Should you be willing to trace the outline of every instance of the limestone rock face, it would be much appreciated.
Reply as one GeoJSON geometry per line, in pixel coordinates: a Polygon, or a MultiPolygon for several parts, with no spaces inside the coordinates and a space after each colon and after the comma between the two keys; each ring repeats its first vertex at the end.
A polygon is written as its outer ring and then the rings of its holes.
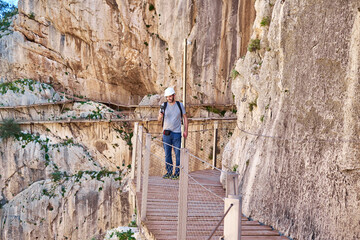
{"type": "Polygon", "coordinates": [[[72,138],[61,142],[55,138],[51,139],[43,135],[40,136],[24,132],[17,139],[13,138],[0,140],[0,187],[1,191],[0,202],[1,206],[0,215],[1,239],[36,239],[64,238],[73,239],[89,239],[94,236],[103,234],[107,228],[127,224],[129,220],[129,206],[128,199],[126,170],[118,168],[110,161],[103,161],[98,156],[94,156],[82,145],[74,143],[72,138]]]}
{"type": "Polygon", "coordinates": [[[127,209],[126,210],[128,193],[120,193],[123,186],[112,178],[106,177],[99,181],[84,174],[84,176],[77,181],[75,177],[55,183],[49,180],[38,181],[12,199],[2,210],[0,227],[1,231],[1,239],[86,239],[97,238],[105,233],[106,229],[125,224],[128,222],[127,209]]]}
{"type": "Polygon", "coordinates": [[[64,123],[48,122],[42,125],[32,123],[20,125],[23,131],[16,136],[6,139],[0,139],[0,197],[1,239],[89,239],[95,236],[102,236],[108,228],[127,224],[129,220],[129,204],[127,194],[127,168],[130,152],[131,127],[126,123],[97,122],[71,123],[65,119],[83,119],[91,120],[102,119],[107,119],[114,111],[102,104],[89,101],[61,104],[57,105],[52,103],[61,100],[60,94],[47,84],[26,80],[19,80],[12,83],[0,85],[1,90],[0,94],[1,98],[0,121],[7,119],[13,119],[27,122],[31,121],[58,120],[64,123]],[[30,104],[47,104],[41,105],[24,106],[30,104]],[[18,107],[9,109],[9,105],[18,107]]]}
{"type": "Polygon", "coordinates": [[[271,1],[260,0],[255,3],[256,13],[252,38],[260,40],[259,50],[247,53],[245,58],[237,60],[236,69],[239,74],[232,86],[237,107],[238,127],[224,153],[225,165],[228,169],[237,163],[243,197],[243,209],[245,214],[272,226],[295,239],[359,239],[360,200],[359,122],[360,26],[359,1],[271,1]],[[265,17],[269,17],[270,25],[260,26],[265,17]]]}
{"type": "Polygon", "coordinates": [[[18,78],[30,78],[51,84],[68,92],[83,95],[96,100],[103,100],[126,104],[137,104],[144,95],[156,93],[161,94],[166,87],[173,85],[181,98],[184,38],[188,38],[189,42],[187,54],[188,102],[199,103],[232,103],[230,74],[235,61],[246,48],[250,32],[248,27],[254,16],[253,0],[246,3],[238,0],[226,1],[177,1],[157,0],[149,2],[124,0],[67,1],[19,0],[19,15],[14,19],[13,33],[0,39],[0,76],[5,82],[18,78]],[[251,15],[249,19],[245,18],[245,13],[251,15]]]}

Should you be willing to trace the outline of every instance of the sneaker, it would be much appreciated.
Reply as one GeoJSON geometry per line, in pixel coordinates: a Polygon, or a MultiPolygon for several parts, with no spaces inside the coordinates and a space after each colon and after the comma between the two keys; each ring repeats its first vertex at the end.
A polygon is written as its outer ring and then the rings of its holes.
{"type": "Polygon", "coordinates": [[[171,179],[174,180],[178,180],[179,179],[179,175],[177,173],[175,176],[175,174],[171,176],[171,179]]]}
{"type": "Polygon", "coordinates": [[[163,176],[164,179],[168,179],[172,177],[169,173],[167,173],[164,175],[163,176]]]}

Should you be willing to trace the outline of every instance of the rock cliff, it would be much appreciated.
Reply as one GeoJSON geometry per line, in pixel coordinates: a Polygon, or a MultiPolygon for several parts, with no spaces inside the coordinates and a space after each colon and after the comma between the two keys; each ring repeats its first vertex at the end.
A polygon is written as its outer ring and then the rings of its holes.
{"type": "Polygon", "coordinates": [[[1,48],[0,75],[5,82],[18,78],[30,78],[53,84],[58,89],[99,100],[128,104],[137,104],[144,95],[151,93],[161,93],[167,86],[174,86],[180,94],[182,84],[181,79],[182,75],[184,39],[188,38],[191,43],[188,47],[188,101],[195,103],[232,103],[230,74],[235,60],[243,53],[250,35],[249,26],[254,16],[253,1],[244,2],[239,0],[225,1],[187,1],[179,0],[170,2],[166,0],[148,1],[113,0],[71,1],[19,0],[19,14],[15,20],[12,34],[1,38],[1,48]]]}
{"type": "Polygon", "coordinates": [[[14,137],[0,139],[0,187],[1,191],[0,200],[0,219],[1,239],[75,239],[90,238],[104,235],[107,229],[127,224],[129,220],[129,208],[127,188],[127,165],[129,161],[129,140],[127,135],[130,130],[124,123],[99,122],[87,123],[70,123],[65,119],[107,119],[114,111],[101,104],[88,101],[73,103],[64,98],[49,85],[26,79],[0,84],[0,103],[1,107],[0,122],[10,119],[30,122],[21,126],[23,131],[19,133],[14,137]],[[35,124],[31,121],[40,121],[48,121],[44,124],[35,124]],[[61,120],[65,123],[50,122],[61,120]],[[56,106],[56,102],[64,103],[56,106]]]}
{"type": "MultiPolygon", "coordinates": [[[[29,78],[53,85],[55,90],[32,93],[11,102],[12,93],[0,102],[4,106],[33,103],[36,98],[41,102],[63,100],[60,91],[88,97],[94,100],[109,101],[121,104],[137,104],[148,94],[160,94],[168,86],[175,86],[177,92],[181,92],[184,39],[189,39],[187,54],[188,103],[200,104],[207,103],[227,104],[235,102],[237,106],[238,127],[223,154],[223,167],[230,170],[236,165],[241,176],[240,184],[243,195],[243,209],[245,214],[272,226],[295,239],[359,239],[360,179],[358,124],[359,106],[360,6],[357,0],[336,1],[312,0],[257,0],[201,1],[167,0],[135,1],[125,0],[65,1],[45,0],[19,0],[19,13],[14,19],[10,34],[0,38],[0,76],[2,82],[11,82],[19,78],[29,78]]],[[[39,224],[53,237],[56,231],[52,228],[65,229],[64,219],[71,219],[71,228],[61,231],[66,237],[75,239],[84,234],[101,234],[103,229],[112,227],[108,223],[125,221],[128,215],[121,191],[124,187],[115,181],[115,176],[105,176],[102,183],[90,177],[80,184],[75,176],[90,163],[79,158],[88,150],[97,156],[91,171],[98,172],[106,165],[113,172],[119,163],[127,165],[127,139],[123,139],[110,146],[117,138],[115,132],[103,133],[115,126],[102,123],[97,125],[55,124],[23,127],[29,132],[43,136],[41,142],[50,137],[54,145],[64,143],[67,135],[85,147],[73,146],[75,166],[64,164],[68,161],[60,161],[68,148],[60,149],[53,157],[55,165],[46,166],[45,155],[39,143],[23,145],[2,141],[2,167],[6,173],[1,177],[2,205],[8,200],[1,212],[1,229],[5,229],[3,237],[36,236],[39,224]],[[100,218],[99,228],[93,232],[77,228],[78,221],[83,220],[74,212],[84,212],[83,203],[92,205],[85,215],[93,219],[100,218]],[[24,216],[21,207],[32,209],[39,206],[49,209],[45,218],[34,213],[24,216]],[[113,211],[122,212],[122,220],[101,219],[113,211]],[[79,200],[73,191],[64,193],[68,198],[62,196],[62,189],[75,189],[83,192],[79,200]],[[72,201],[71,213],[60,212],[72,201]],[[54,182],[52,173],[56,173],[65,178],[54,182]],[[109,192],[119,197],[109,199],[105,191],[109,192]],[[13,226],[22,226],[19,234],[13,226]],[[60,173],[53,166],[61,166],[60,173]]],[[[82,107],[78,104],[67,105],[68,113],[57,108],[47,109],[12,112],[2,110],[2,116],[14,116],[25,119],[83,116],[100,109],[100,105],[82,107]]]]}
{"type": "Polygon", "coordinates": [[[184,38],[189,40],[187,55],[188,103],[200,104],[204,103],[231,104],[233,100],[230,74],[236,60],[245,53],[255,12],[252,1],[176,1],[158,0],[154,1],[106,0],[84,1],[20,0],[18,13],[9,29],[0,33],[0,82],[1,86],[0,113],[1,121],[10,118],[25,122],[21,127],[23,131],[20,137],[0,141],[1,195],[1,239],[89,239],[103,235],[104,231],[119,225],[126,225],[129,220],[129,210],[125,186],[126,180],[116,181],[125,174],[129,161],[131,130],[128,125],[109,122],[89,123],[70,123],[71,119],[106,119],[115,113],[104,105],[91,101],[69,102],[62,92],[99,101],[120,104],[137,104],[148,94],[162,94],[165,87],[174,86],[181,100],[184,38]],[[38,124],[44,120],[53,122],[38,124]],[[59,101],[64,103],[50,105],[59,101]],[[65,120],[70,122],[56,123],[65,120]]]}
{"type": "Polygon", "coordinates": [[[359,1],[269,1],[260,1],[255,2],[256,14],[249,52],[236,63],[237,78],[233,82],[232,89],[238,109],[238,127],[225,152],[224,158],[229,160],[223,164],[230,166],[239,164],[240,181],[243,198],[243,209],[245,214],[272,226],[295,239],[359,239],[360,205],[360,193],[359,128],[358,117],[359,103],[360,10],[359,1]]]}

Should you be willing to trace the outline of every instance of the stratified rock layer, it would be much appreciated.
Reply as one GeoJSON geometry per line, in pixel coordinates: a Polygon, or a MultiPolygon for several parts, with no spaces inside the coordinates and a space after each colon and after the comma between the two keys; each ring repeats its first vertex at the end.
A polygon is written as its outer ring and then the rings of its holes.
{"type": "Polygon", "coordinates": [[[174,86],[181,97],[184,39],[188,38],[189,42],[187,54],[188,66],[187,102],[200,103],[232,103],[230,74],[235,61],[245,49],[250,35],[250,27],[254,17],[253,0],[246,3],[238,0],[226,1],[175,1],[159,0],[147,2],[141,1],[118,0],[72,1],[19,0],[19,14],[14,22],[13,33],[0,39],[0,76],[5,82],[18,78],[30,78],[51,84],[68,92],[83,95],[96,100],[110,101],[125,104],[137,104],[144,95],[151,93],[162,93],[167,86],[174,86]],[[251,17],[246,19],[248,13],[251,17]]]}

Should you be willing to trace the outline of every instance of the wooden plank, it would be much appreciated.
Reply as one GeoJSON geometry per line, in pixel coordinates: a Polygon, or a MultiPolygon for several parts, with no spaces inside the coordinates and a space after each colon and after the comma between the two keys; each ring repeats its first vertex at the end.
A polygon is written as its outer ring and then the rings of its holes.
{"type": "MultiPolygon", "coordinates": [[[[242,236],[241,239],[244,240],[290,240],[286,237],[282,236],[242,236]]],[[[170,234],[162,234],[160,233],[156,235],[156,239],[159,240],[176,240],[176,236],[168,235],[170,234]]],[[[194,235],[190,236],[188,236],[187,240],[205,240],[209,237],[204,234],[202,236],[199,234],[194,235]]],[[[218,238],[223,236],[221,233],[217,233],[212,237],[212,239],[216,240],[220,239],[218,238]]]]}
{"type": "MultiPolygon", "coordinates": [[[[149,229],[172,229],[176,230],[177,222],[178,221],[151,221],[151,223],[150,224],[147,220],[146,225],[147,225],[149,229]]],[[[269,231],[273,231],[271,227],[267,226],[243,226],[242,229],[245,233],[244,235],[251,236],[256,236],[263,232],[269,231]]],[[[196,230],[201,229],[210,229],[212,230],[215,225],[214,225],[207,223],[196,223],[196,225],[192,225],[195,223],[190,221],[188,223],[188,229],[196,230]]],[[[265,235],[277,236],[280,234],[276,232],[274,234],[270,233],[265,233],[265,235]]],[[[223,228],[222,224],[219,228],[219,229],[223,229],[223,228]]]]}
{"type": "Polygon", "coordinates": [[[279,236],[279,233],[275,231],[271,230],[257,230],[253,229],[252,231],[242,231],[242,236],[279,236]]]}
{"type": "MultiPolygon", "coordinates": [[[[248,220],[243,218],[242,221],[243,222],[247,222],[248,224],[246,225],[258,225],[262,226],[267,227],[266,225],[260,225],[260,223],[255,221],[248,221],[248,220]]],[[[166,221],[172,218],[169,216],[163,216],[159,218],[158,217],[159,221],[163,219],[164,220],[166,221]]],[[[153,219],[157,216],[155,215],[148,214],[149,219],[153,219]]],[[[195,218],[188,217],[188,222],[191,221],[195,221],[195,218]]],[[[217,219],[212,220],[215,221],[217,221],[217,219]]],[[[210,221],[211,221],[211,219],[207,220],[210,221]]],[[[149,211],[149,208],[148,209],[149,211]]]]}
{"type": "Polygon", "coordinates": [[[241,240],[289,240],[289,238],[282,236],[242,236],[241,240]]]}
{"type": "MultiPolygon", "coordinates": [[[[179,189],[178,185],[179,181],[164,179],[156,175],[155,177],[149,177],[149,196],[146,221],[143,222],[156,239],[177,239],[178,201],[177,203],[179,189]]],[[[202,239],[206,240],[214,228],[223,214],[224,208],[223,202],[221,199],[209,202],[208,199],[210,196],[206,190],[201,189],[195,184],[189,184],[189,194],[188,201],[187,234],[186,239],[197,240],[202,239]]],[[[270,227],[263,225],[256,221],[249,221],[247,217],[242,217],[241,225],[242,233],[242,240],[287,240],[287,238],[282,236],[270,227]]],[[[201,183],[209,184],[206,186],[219,195],[225,196],[225,192],[219,182],[220,172],[213,170],[203,170],[190,173],[191,176],[201,183]]],[[[219,239],[223,234],[224,227],[222,223],[212,239],[219,239]]]]}

